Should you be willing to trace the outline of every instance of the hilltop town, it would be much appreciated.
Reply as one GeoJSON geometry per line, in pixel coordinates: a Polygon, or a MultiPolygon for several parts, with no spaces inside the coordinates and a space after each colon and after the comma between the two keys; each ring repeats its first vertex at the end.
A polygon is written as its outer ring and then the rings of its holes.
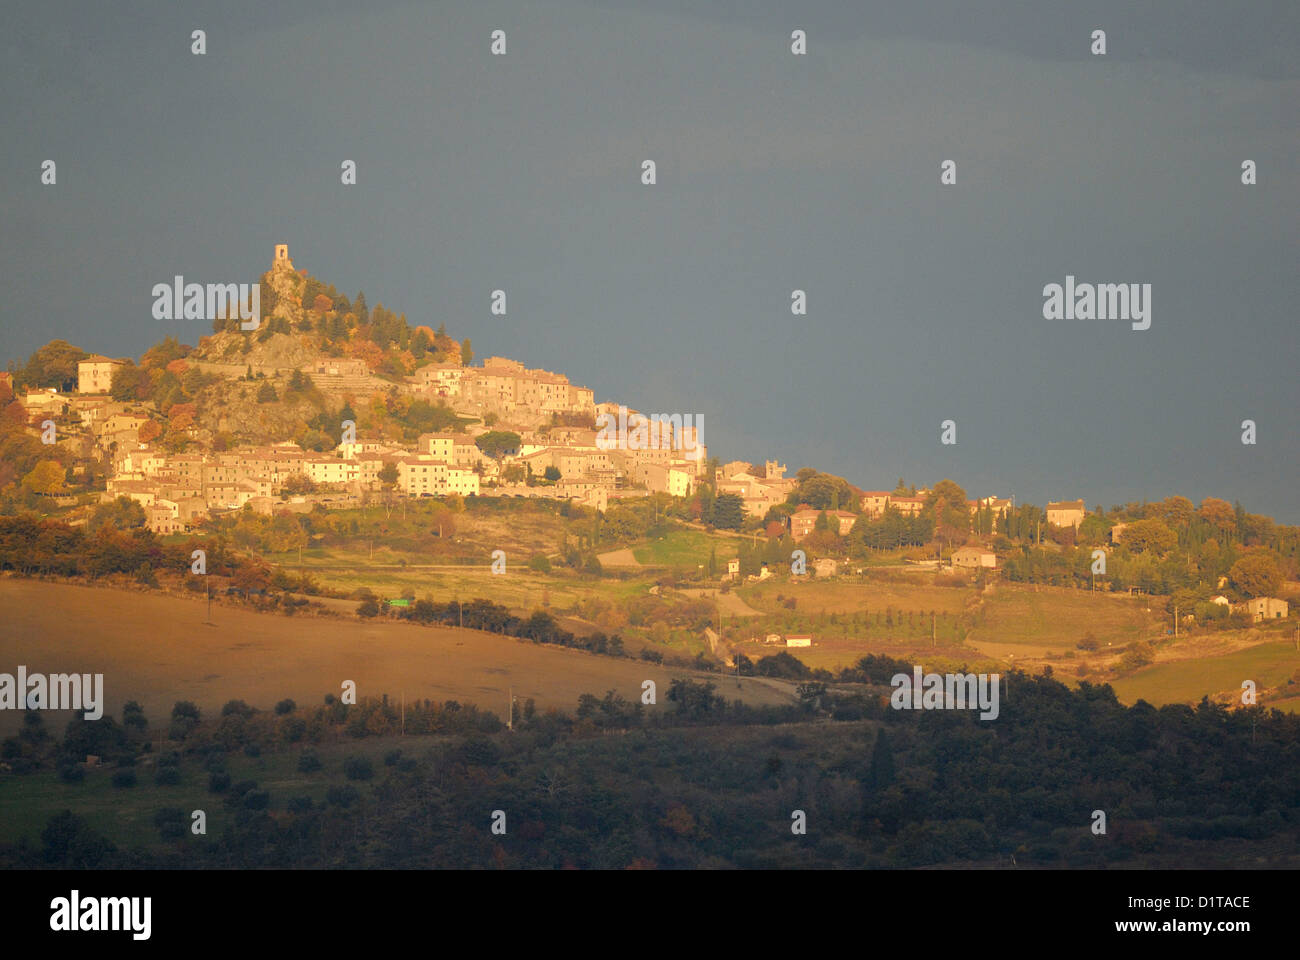
{"type": "MultiPolygon", "coordinates": [[[[1052,501],[1043,509],[993,494],[972,499],[951,479],[928,487],[866,490],[807,466],[791,477],[777,460],[720,462],[709,455],[698,414],[641,414],[559,374],[496,355],[475,364],[471,343],[338,291],[295,266],[282,243],[258,286],[262,310],[257,324],[242,323],[246,305],[206,293],[212,331],[191,348],[169,337],[136,360],[89,354],[58,339],[0,376],[6,431],[0,446],[0,488],[10,492],[7,504],[57,515],[73,527],[86,524],[98,504],[127,499],[142,508],[145,528],[159,536],[203,535],[209,523],[249,512],[262,516],[348,510],[395,499],[527,498],[555,501],[605,514],[615,505],[663,498],[683,520],[754,537],[728,564],[722,580],[766,580],[801,547],[793,574],[833,578],[885,554],[919,568],[943,568],[975,576],[1088,583],[1091,589],[1163,592],[1192,590],[1181,607],[1204,619],[1236,611],[1257,621],[1287,618],[1288,600],[1271,595],[1294,564],[1295,531],[1211,497],[1196,508],[1180,496],[1161,503],[1089,508],[1083,499],[1052,501]],[[1247,589],[1231,575],[1239,547],[1269,574],[1247,589]],[[1170,575],[1160,563],[1172,549],[1196,553],[1209,538],[1214,553],[1189,559],[1184,574],[1170,575]]],[[[200,316],[204,289],[177,279],[175,301],[200,316]]]]}
{"type": "MultiPolygon", "coordinates": [[[[391,491],[407,496],[517,496],[568,499],[603,510],[611,497],[643,497],[658,492],[687,497],[707,465],[707,450],[690,418],[643,419],[616,403],[595,403],[592,390],[556,373],[497,356],[473,366],[469,347],[425,326],[412,327],[380,306],[370,313],[361,296],[355,305],[295,269],[283,244],[261,285],[270,303],[259,332],[243,332],[235,319],[219,319],[193,350],[170,340],[147,353],[138,367],[132,360],[90,354],[75,360],[75,378],[58,386],[24,385],[13,398],[33,436],[53,441],[60,475],[101,476],[104,500],[127,496],[145,508],[148,528],[161,535],[191,530],[208,517],[248,506],[260,513],[353,505],[368,493],[391,491]],[[656,427],[652,443],[638,437],[647,421],[656,427]],[[615,428],[596,429],[605,415],[615,428]]],[[[68,483],[37,484],[57,504],[68,483]]],[[[0,391],[12,395],[15,373],[0,374],[0,391]]]]}

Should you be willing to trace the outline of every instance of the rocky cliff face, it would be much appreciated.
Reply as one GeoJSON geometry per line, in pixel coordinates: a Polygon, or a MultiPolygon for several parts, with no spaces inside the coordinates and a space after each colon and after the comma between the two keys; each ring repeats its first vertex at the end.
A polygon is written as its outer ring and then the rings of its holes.
{"type": "Polygon", "coordinates": [[[198,404],[198,424],[211,433],[230,433],[247,442],[273,442],[293,440],[308,420],[315,416],[319,410],[307,399],[288,394],[283,381],[225,381],[207,388],[200,396],[198,404]],[[256,396],[265,382],[273,383],[280,398],[277,402],[260,403],[256,396]]]}
{"type": "Polygon", "coordinates": [[[239,332],[223,332],[201,339],[198,347],[187,359],[212,372],[240,376],[251,366],[255,374],[261,372],[270,375],[278,371],[292,371],[315,360],[319,354],[309,335],[275,333],[263,341],[258,335],[239,332]]]}
{"type": "Polygon", "coordinates": [[[276,260],[269,271],[262,276],[262,308],[263,322],[277,318],[287,319],[294,327],[303,320],[304,312],[301,302],[305,285],[303,278],[294,268],[290,260],[276,260]]]}

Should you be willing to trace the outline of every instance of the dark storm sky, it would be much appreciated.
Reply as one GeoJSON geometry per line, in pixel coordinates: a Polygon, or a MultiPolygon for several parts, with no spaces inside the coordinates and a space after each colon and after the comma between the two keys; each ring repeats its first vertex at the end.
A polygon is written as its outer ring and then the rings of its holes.
{"type": "Polygon", "coordinates": [[[0,363],[23,358],[53,336],[111,355],[137,355],[166,333],[194,344],[206,324],[152,319],[150,287],[179,273],[196,282],[254,281],[280,241],[314,275],[472,342],[477,357],[498,353],[555,370],[646,412],[699,413],[713,454],[827,469],[869,489],[953,477],[972,494],[1111,503],[1170,495],[1222,496],[1291,523],[1299,522],[1297,267],[1300,4],[1284,3],[656,2],[8,4],[1,33],[0,244],[0,363]],[[1125,320],[1044,320],[1042,288],[1070,274],[1085,282],[1152,284],[1152,329],[1135,333],[1125,320]],[[792,29],[809,31],[809,56],[789,54],[792,29]],[[808,290],[809,316],[790,316],[793,288],[808,290]],[[490,316],[489,292],[507,290],[509,315],[490,316]],[[488,55],[489,32],[507,31],[507,56],[488,55]],[[1091,57],[1089,34],[1106,29],[1109,55],[1091,57]],[[940,421],[957,420],[958,444],[940,445],[940,421]],[[207,56],[190,55],[192,29],[207,30],[207,56]],[[357,161],[358,185],[340,185],[340,162],[357,161]],[[1242,446],[1239,424],[1257,420],[1259,444],[1242,446]],[[940,162],[957,161],[957,185],[940,186],[940,162]],[[643,159],[657,161],[658,185],[640,185],[643,159]],[[43,160],[57,161],[58,185],[40,185],[43,160]],[[1258,163],[1258,185],[1240,185],[1244,159],[1258,163]]]}

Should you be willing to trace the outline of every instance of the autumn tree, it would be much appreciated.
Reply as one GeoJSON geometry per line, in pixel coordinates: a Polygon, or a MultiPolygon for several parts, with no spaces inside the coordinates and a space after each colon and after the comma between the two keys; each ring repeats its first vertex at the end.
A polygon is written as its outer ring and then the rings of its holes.
{"type": "Polygon", "coordinates": [[[926,498],[925,510],[933,515],[935,526],[935,535],[950,547],[956,542],[965,541],[970,531],[970,513],[965,490],[953,481],[946,479],[936,484],[926,498]]]}
{"type": "Polygon", "coordinates": [[[1175,528],[1186,526],[1191,520],[1195,512],[1195,508],[1191,501],[1185,497],[1174,495],[1153,506],[1152,511],[1154,517],[1161,520],[1169,526],[1175,528]]]}
{"type": "Polygon", "coordinates": [[[1123,533],[1123,543],[1131,552],[1138,553],[1151,552],[1158,555],[1166,553],[1177,545],[1177,535],[1163,521],[1156,519],[1141,519],[1128,524],[1123,533]]]}
{"type": "Polygon", "coordinates": [[[1228,573],[1229,578],[1234,587],[1249,597],[1273,596],[1281,585],[1282,573],[1276,561],[1272,555],[1262,552],[1254,552],[1246,555],[1233,564],[1228,573]]]}
{"type": "Polygon", "coordinates": [[[110,390],[110,394],[115,401],[126,402],[149,398],[153,386],[153,382],[147,371],[130,363],[117,366],[114,370],[110,390]]]}
{"type": "Polygon", "coordinates": [[[1226,501],[1216,498],[1206,498],[1202,502],[1198,511],[1199,517],[1225,533],[1233,535],[1236,531],[1236,512],[1232,505],[1226,501]]]}
{"type": "Polygon", "coordinates": [[[58,461],[50,460],[42,460],[32,470],[23,477],[22,485],[36,494],[52,495],[60,493],[65,489],[65,469],[58,461]]]}
{"type": "Polygon", "coordinates": [[[168,413],[171,428],[175,430],[185,430],[194,425],[197,409],[196,405],[192,403],[177,403],[172,406],[168,413]]]}

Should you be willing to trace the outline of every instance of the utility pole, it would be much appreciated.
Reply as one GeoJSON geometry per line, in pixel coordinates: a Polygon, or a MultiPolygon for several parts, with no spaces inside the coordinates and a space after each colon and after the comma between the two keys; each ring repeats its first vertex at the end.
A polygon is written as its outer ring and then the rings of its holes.
{"type": "Polygon", "coordinates": [[[513,691],[513,687],[510,685],[509,690],[508,719],[507,724],[507,729],[513,731],[513,706],[514,702],[513,691]]]}
{"type": "Polygon", "coordinates": [[[1176,640],[1179,635],[1179,607],[1177,603],[1175,606],[1174,623],[1174,634],[1176,640]]]}
{"type": "Polygon", "coordinates": [[[401,728],[401,735],[404,736],[405,730],[405,717],[404,694],[404,689],[401,693],[401,709],[402,713],[401,728]]]}

